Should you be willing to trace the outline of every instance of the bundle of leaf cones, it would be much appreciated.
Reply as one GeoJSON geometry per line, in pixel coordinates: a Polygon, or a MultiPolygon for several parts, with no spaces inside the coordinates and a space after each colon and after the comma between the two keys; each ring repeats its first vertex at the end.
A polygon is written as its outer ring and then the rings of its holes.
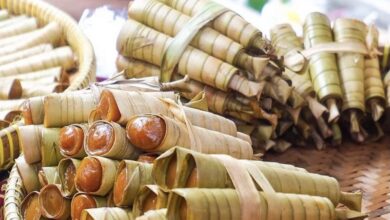
{"type": "Polygon", "coordinates": [[[328,124],[333,127],[338,124],[347,135],[353,140],[360,143],[377,140],[384,135],[381,126],[386,105],[385,86],[382,78],[378,55],[378,31],[375,26],[366,24],[358,20],[345,18],[340,18],[335,21],[332,27],[328,18],[320,13],[312,13],[307,16],[303,28],[303,40],[297,36],[291,26],[287,24],[282,24],[273,28],[271,32],[272,41],[279,56],[287,57],[298,52],[319,50],[308,58],[308,67],[298,75],[287,70],[285,74],[290,77],[300,90],[306,89],[316,95],[317,99],[328,108],[328,124]],[[341,47],[350,47],[345,50],[341,47]],[[363,50],[356,48],[360,46],[363,50]]]}
{"type": "Polygon", "coordinates": [[[160,76],[162,89],[179,91],[186,105],[220,114],[235,121],[239,130],[251,136],[255,149],[261,151],[273,150],[283,151],[292,146],[315,146],[320,150],[329,145],[340,145],[345,135],[360,143],[379,139],[384,134],[378,122],[383,114],[385,102],[384,86],[380,77],[376,48],[378,43],[378,33],[374,27],[352,19],[339,19],[332,30],[328,17],[319,13],[313,13],[307,17],[304,27],[304,39],[299,38],[288,24],[278,25],[271,30],[271,41],[267,40],[261,32],[235,13],[226,9],[213,17],[206,17],[215,12],[213,3],[207,0],[191,1],[136,0],[130,2],[128,10],[129,19],[122,28],[117,41],[118,56],[117,67],[125,78],[138,78],[148,76],[160,76]],[[349,52],[337,53],[325,49],[292,65],[283,62],[285,57],[299,56],[301,51],[336,41],[341,42],[359,42],[370,50],[369,54],[349,52]],[[192,37],[182,32],[194,33],[192,37]],[[190,44],[180,44],[186,41],[190,44]]]}
{"type": "Polygon", "coordinates": [[[321,114],[327,109],[319,103],[314,98],[301,96],[288,79],[282,74],[283,68],[280,62],[276,57],[270,43],[259,30],[254,27],[237,14],[224,8],[218,16],[209,20],[207,25],[197,25],[198,30],[189,41],[189,45],[180,45],[176,47],[178,41],[185,40],[180,30],[187,28],[198,21],[204,19],[217,6],[209,1],[163,1],[149,0],[147,1],[132,1],[129,5],[128,13],[129,19],[123,27],[118,37],[117,46],[119,54],[117,61],[118,69],[123,71],[123,75],[127,78],[150,76],[161,76],[164,81],[161,87],[166,90],[176,90],[187,100],[186,105],[220,114],[233,119],[237,124],[240,131],[251,135],[256,148],[262,151],[272,149],[283,151],[292,144],[285,135],[292,132],[298,133],[301,137],[299,141],[307,140],[315,143],[318,148],[323,148],[326,143],[319,132],[330,133],[331,129],[325,124],[321,114]],[[176,59],[175,67],[169,76],[165,75],[168,64],[176,59]],[[314,116],[317,123],[309,123],[314,116]],[[182,51],[180,55],[175,55],[175,51],[182,51]],[[313,108],[307,108],[309,102],[313,108]],[[317,125],[323,130],[316,129],[317,125]]]}

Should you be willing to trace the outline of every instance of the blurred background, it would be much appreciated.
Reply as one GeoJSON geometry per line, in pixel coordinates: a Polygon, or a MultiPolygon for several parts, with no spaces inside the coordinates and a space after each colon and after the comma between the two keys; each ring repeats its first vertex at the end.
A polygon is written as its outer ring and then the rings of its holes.
{"type": "MultiPolygon", "coordinates": [[[[390,43],[389,27],[390,13],[390,0],[287,0],[214,0],[229,8],[236,11],[262,31],[265,36],[268,36],[269,31],[274,25],[287,22],[291,24],[299,35],[302,33],[302,25],[306,15],[311,12],[318,11],[327,14],[330,19],[334,20],[339,17],[343,17],[358,18],[368,24],[375,23],[380,30],[380,44],[382,45],[390,43]]],[[[95,48],[97,58],[98,72],[99,77],[106,78],[116,71],[114,63],[116,55],[115,45],[109,44],[101,44],[96,42],[115,42],[118,33],[127,16],[126,10],[129,0],[46,0],[71,14],[79,23],[90,39],[95,48]]]]}

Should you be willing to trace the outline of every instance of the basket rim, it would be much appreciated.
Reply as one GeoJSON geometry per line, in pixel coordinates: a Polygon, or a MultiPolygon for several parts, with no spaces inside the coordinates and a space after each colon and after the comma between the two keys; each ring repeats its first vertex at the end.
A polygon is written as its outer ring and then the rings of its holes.
{"type": "Polygon", "coordinates": [[[23,187],[22,179],[17,169],[17,168],[16,164],[14,164],[11,170],[10,175],[7,182],[5,186],[4,202],[3,211],[3,215],[4,219],[22,220],[23,218],[20,209],[22,202],[23,198],[24,200],[25,195],[23,187]]]}

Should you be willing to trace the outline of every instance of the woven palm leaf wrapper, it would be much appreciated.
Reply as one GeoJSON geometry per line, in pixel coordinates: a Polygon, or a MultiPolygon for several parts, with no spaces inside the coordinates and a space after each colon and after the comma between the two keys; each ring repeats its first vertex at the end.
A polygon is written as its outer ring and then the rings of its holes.
{"type": "MultiPolygon", "coordinates": [[[[329,122],[337,121],[339,114],[337,107],[342,101],[342,93],[340,81],[338,73],[336,55],[330,53],[322,52],[311,57],[309,66],[312,82],[317,95],[320,101],[328,107],[330,113],[329,118],[329,122]]],[[[307,49],[319,44],[333,42],[333,37],[332,32],[328,18],[324,15],[317,12],[307,15],[304,26],[304,40],[305,48],[307,49]]]]}
{"type": "Polygon", "coordinates": [[[133,209],[132,211],[134,216],[137,217],[146,214],[146,212],[157,209],[155,210],[166,208],[168,200],[168,192],[162,189],[156,185],[145,185],[141,190],[138,195],[135,201],[134,202],[133,209]]]}
{"type": "Polygon", "coordinates": [[[69,198],[65,198],[61,191],[60,186],[55,184],[50,184],[48,185],[47,185],[41,189],[39,195],[39,199],[40,209],[43,216],[50,219],[68,219],[70,216],[70,202],[71,202],[69,198]]]}
{"type": "MultiPolygon", "coordinates": [[[[337,57],[341,82],[343,93],[343,105],[342,109],[345,114],[346,121],[350,123],[350,132],[353,139],[359,142],[363,142],[366,138],[365,132],[361,128],[360,121],[365,111],[364,64],[364,56],[358,53],[339,53],[337,57]]],[[[336,19],[333,29],[336,42],[356,42],[365,43],[367,27],[364,23],[353,19],[336,19]]]]}
{"type": "MultiPolygon", "coordinates": [[[[180,148],[176,148],[165,153],[160,158],[156,160],[153,175],[156,182],[160,185],[169,187],[167,180],[173,181],[168,176],[170,173],[169,169],[175,169],[174,164],[172,165],[172,159],[176,158],[177,162],[176,175],[173,175],[174,179],[173,188],[180,188],[194,187],[205,188],[234,188],[234,183],[229,174],[228,170],[221,161],[214,157],[180,148]],[[213,170],[208,168],[213,166],[213,170]]],[[[325,197],[329,199],[336,207],[338,203],[342,203],[354,210],[360,210],[362,197],[360,193],[348,193],[340,192],[340,188],[337,180],[331,177],[323,176],[309,173],[305,170],[287,165],[257,161],[240,161],[246,169],[256,169],[260,171],[269,182],[272,187],[276,192],[300,194],[325,197]]],[[[261,186],[257,185],[259,191],[261,186]]]]}
{"type": "Polygon", "coordinates": [[[167,220],[167,209],[158,209],[156,210],[151,210],[146,212],[141,216],[139,216],[135,219],[142,220],[167,220]]]}
{"type": "Polygon", "coordinates": [[[0,147],[1,147],[0,151],[2,152],[0,155],[0,166],[1,170],[6,170],[10,168],[13,164],[15,159],[18,157],[21,150],[18,134],[19,132],[19,126],[21,125],[15,124],[4,129],[0,130],[0,147]]]}
{"type": "Polygon", "coordinates": [[[126,137],[126,133],[125,129],[118,124],[114,122],[100,121],[95,121],[90,127],[88,131],[87,138],[84,149],[88,155],[95,156],[100,156],[113,159],[134,159],[138,157],[139,153],[137,149],[128,141],[126,137]],[[103,129],[107,130],[105,135],[110,139],[110,144],[104,145],[97,140],[97,144],[92,141],[95,136],[103,136],[103,129]]]}
{"type": "MultiPolygon", "coordinates": [[[[278,56],[288,56],[288,53],[292,53],[297,52],[303,50],[303,45],[298,37],[292,28],[289,24],[282,24],[274,27],[271,31],[271,40],[274,47],[278,56]]],[[[297,92],[301,94],[306,100],[310,108],[313,107],[310,105],[315,105],[316,100],[311,99],[311,97],[315,97],[315,92],[311,80],[309,70],[307,69],[301,74],[296,74],[288,69],[283,73],[292,80],[292,85],[296,88],[297,92]]],[[[313,114],[318,118],[325,112],[325,109],[317,105],[317,109],[312,109],[313,114]]]]}
{"type": "Polygon", "coordinates": [[[125,160],[120,163],[118,169],[115,180],[113,199],[114,202],[117,207],[129,207],[133,205],[135,199],[137,198],[140,191],[143,186],[148,184],[152,184],[153,182],[151,174],[153,165],[152,164],[136,162],[136,161],[125,160]]]}
{"type": "Polygon", "coordinates": [[[275,219],[279,218],[288,219],[362,219],[366,216],[357,212],[336,209],[330,201],[326,198],[322,197],[302,195],[266,192],[258,192],[258,194],[253,196],[258,198],[261,205],[257,207],[261,213],[257,215],[245,216],[246,211],[239,208],[242,202],[238,192],[232,189],[174,189],[168,207],[167,215],[168,219],[258,219],[275,219]],[[347,217],[346,212],[352,213],[347,217]],[[210,210],[219,210],[216,212],[210,210]]]}
{"type": "Polygon", "coordinates": [[[77,191],[75,187],[74,180],[74,176],[75,178],[76,171],[80,164],[80,161],[75,159],[69,158],[64,158],[59,162],[58,167],[58,174],[61,186],[61,190],[64,196],[69,197],[73,196],[77,191]]]}
{"type": "Polygon", "coordinates": [[[251,107],[247,103],[251,102],[241,95],[240,99],[246,101],[246,103],[235,98],[234,94],[230,94],[205,85],[193,80],[186,80],[183,84],[187,86],[192,92],[182,92],[181,95],[189,100],[191,100],[189,106],[193,107],[194,102],[198,97],[201,98],[198,100],[201,101],[203,97],[200,97],[203,91],[206,99],[207,104],[207,108],[212,112],[223,115],[228,112],[235,111],[233,112],[251,111],[251,107]]]}
{"type": "MultiPolygon", "coordinates": [[[[179,178],[179,174],[183,169],[187,169],[188,163],[185,162],[191,154],[195,153],[195,152],[178,147],[176,147],[169,150],[156,159],[155,164],[153,168],[152,174],[155,182],[163,189],[169,189],[177,187],[179,183],[179,179],[183,178],[184,179],[189,177],[185,176],[179,178]]],[[[226,173],[219,173],[224,175],[218,176],[210,176],[208,184],[212,184],[216,186],[220,184],[226,184],[227,178],[226,173]]],[[[276,163],[265,163],[271,167],[282,168],[289,170],[294,170],[302,172],[307,172],[303,169],[299,168],[289,165],[283,165],[276,163]]],[[[213,164],[216,168],[214,169],[223,168],[219,162],[211,159],[210,161],[213,161],[213,164]]],[[[203,165],[210,167],[212,165],[208,164],[203,165]]],[[[204,155],[202,154],[195,154],[198,155],[204,155]]],[[[180,183],[183,184],[183,182],[180,183]]]]}
{"type": "MultiPolygon", "coordinates": [[[[120,124],[124,125],[133,117],[138,114],[152,113],[153,114],[161,114],[173,118],[180,118],[181,112],[181,107],[173,101],[168,100],[165,98],[175,99],[175,94],[171,92],[167,93],[166,92],[152,93],[127,92],[112,90],[110,92],[113,96],[116,103],[110,103],[113,109],[117,108],[120,113],[120,118],[116,120],[120,124]],[[122,101],[127,100],[129,101],[122,101]]],[[[182,107],[188,120],[194,125],[221,132],[229,135],[236,136],[237,134],[237,128],[233,122],[220,116],[210,113],[187,107],[182,107]]],[[[101,96],[101,97],[101,104],[103,96],[101,96]]],[[[106,119],[103,115],[103,119],[106,119]]]]}
{"type": "Polygon", "coordinates": [[[251,144],[246,141],[239,138],[203,128],[191,125],[187,120],[177,120],[161,115],[139,115],[130,120],[126,128],[129,140],[135,146],[147,152],[163,152],[175,146],[181,146],[193,149],[197,151],[209,154],[227,154],[237,158],[252,159],[253,155],[253,150],[251,144]],[[155,133],[159,135],[160,142],[156,144],[152,144],[151,146],[146,146],[142,144],[135,139],[136,135],[134,136],[130,135],[136,128],[138,124],[138,120],[153,120],[155,119],[162,121],[165,126],[155,132],[155,133]]]}
{"type": "Polygon", "coordinates": [[[25,100],[21,106],[22,111],[25,124],[28,125],[36,125],[43,124],[44,114],[43,115],[44,107],[44,97],[35,97],[25,100]]]}
{"type": "MultiPolygon", "coordinates": [[[[183,78],[180,75],[176,74],[173,77],[176,83],[168,83],[162,84],[162,90],[167,91],[172,90],[181,91],[181,95],[190,100],[194,98],[200,93],[205,90],[207,101],[207,106],[210,111],[219,114],[223,114],[227,111],[239,111],[250,110],[250,106],[244,104],[234,98],[233,94],[224,92],[203,84],[194,80],[185,79],[179,80],[183,78]]],[[[118,66],[118,71],[124,71],[125,78],[130,78],[134,77],[137,78],[145,76],[156,76],[161,74],[161,71],[158,66],[154,65],[141,61],[127,58],[122,56],[118,56],[118,60],[124,61],[122,62],[124,63],[118,66]]],[[[241,97],[241,99],[246,99],[245,97],[241,97]]]]}
{"type": "Polygon", "coordinates": [[[124,71],[123,75],[124,73],[125,78],[137,78],[153,76],[159,76],[160,74],[160,70],[157,66],[143,62],[143,61],[132,59],[127,58],[121,55],[118,55],[116,63],[118,72],[123,71],[124,71]]]}
{"type": "MultiPolygon", "coordinates": [[[[187,75],[191,78],[225,91],[231,89],[239,92],[247,96],[254,97],[260,93],[262,86],[258,83],[252,82],[238,75],[238,69],[231,65],[209,55],[199,50],[189,46],[185,50],[179,60],[178,67],[178,72],[187,75]],[[189,69],[188,66],[197,67],[189,69]]],[[[142,60],[161,67],[161,62],[165,50],[171,45],[172,39],[169,37],[133,20],[128,20],[123,27],[118,37],[117,45],[117,49],[121,54],[131,58],[142,60]]]]}
{"type": "Polygon", "coordinates": [[[382,80],[381,71],[379,61],[378,52],[379,54],[378,43],[379,33],[377,29],[374,25],[369,25],[366,39],[366,43],[369,51],[374,51],[367,56],[369,57],[365,57],[365,70],[364,68],[365,84],[364,83],[365,90],[366,110],[370,112],[372,117],[374,121],[378,121],[383,114],[386,101],[383,81],[382,80]]]}
{"type": "Polygon", "coordinates": [[[88,194],[82,193],[78,193],[73,196],[71,203],[71,215],[72,219],[81,219],[81,215],[83,210],[85,209],[92,208],[98,208],[110,206],[109,205],[106,197],[94,196],[88,194]]]}
{"type": "MultiPolygon", "coordinates": [[[[106,196],[112,189],[114,185],[115,177],[116,172],[118,167],[118,162],[113,160],[102,157],[94,156],[91,156],[84,158],[81,163],[77,170],[75,180],[76,188],[78,192],[84,192],[84,191],[80,189],[80,187],[78,183],[82,181],[77,179],[83,178],[83,181],[84,181],[86,177],[81,174],[83,166],[82,165],[84,160],[92,159],[97,160],[101,170],[101,179],[99,179],[93,180],[98,182],[98,189],[95,190],[90,192],[86,192],[84,193],[88,193],[92,195],[102,196],[106,196]]],[[[89,169],[84,172],[89,173],[89,169]]]]}
{"type": "MultiPolygon", "coordinates": [[[[201,50],[215,57],[233,65],[240,67],[255,75],[256,78],[261,78],[261,75],[266,65],[268,64],[269,58],[265,57],[254,57],[247,54],[242,46],[238,43],[209,27],[205,27],[198,32],[191,43],[192,46],[201,50]]],[[[181,31],[191,18],[188,16],[165,5],[164,4],[154,0],[149,0],[147,1],[134,1],[130,3],[128,10],[129,17],[170,36],[174,37],[181,31]],[[168,14],[170,16],[166,19],[162,19],[168,14]]]]}
{"type": "Polygon", "coordinates": [[[114,207],[113,208],[103,207],[104,208],[87,209],[82,212],[81,220],[91,220],[89,219],[95,220],[102,219],[102,218],[106,220],[133,220],[134,218],[132,214],[130,209],[125,209],[114,207]]]}
{"type": "MultiPolygon", "coordinates": [[[[172,77],[175,81],[171,83],[165,83],[161,84],[161,90],[166,91],[172,91],[170,90],[180,91],[182,96],[189,100],[196,98],[203,90],[205,90],[207,102],[207,106],[210,111],[219,114],[224,114],[228,111],[240,111],[251,110],[250,106],[246,104],[250,102],[249,100],[242,96],[239,98],[246,101],[246,103],[238,101],[240,100],[235,99],[233,94],[224,92],[203,84],[194,80],[191,80],[185,77],[184,78],[177,74],[172,77]]],[[[156,76],[160,74],[160,70],[157,66],[141,61],[132,59],[128,59],[119,55],[117,59],[122,59],[126,60],[126,64],[118,69],[120,71],[124,70],[122,74],[127,78],[133,78],[131,77],[139,78],[145,76],[156,76]]],[[[187,106],[193,107],[193,103],[187,106]]],[[[240,96],[237,93],[236,96],[240,96]]],[[[230,125],[226,127],[231,127],[230,125]]]]}
{"type": "Polygon", "coordinates": [[[38,172],[38,177],[41,187],[43,187],[49,184],[58,184],[60,183],[60,179],[58,171],[56,166],[51,166],[53,167],[42,167],[38,172]]]}
{"type": "MultiPolygon", "coordinates": [[[[89,115],[92,110],[96,107],[97,103],[97,96],[90,91],[79,91],[77,92],[68,93],[60,94],[54,94],[45,96],[43,104],[44,106],[44,123],[45,127],[60,127],[76,123],[84,123],[88,122],[89,115]]],[[[40,105],[39,108],[43,108],[40,105]]]]}
{"type": "Polygon", "coordinates": [[[36,163],[40,162],[43,166],[56,166],[62,158],[59,148],[59,135],[60,129],[56,128],[45,128],[40,125],[31,125],[27,126],[20,127],[19,134],[19,143],[24,152],[25,160],[30,164],[36,163]]]}
{"type": "MultiPolygon", "coordinates": [[[[332,135],[332,131],[325,121],[324,114],[328,110],[316,100],[316,95],[310,76],[309,69],[304,69],[302,74],[296,74],[287,67],[284,72],[284,75],[290,78],[294,87],[295,87],[298,93],[304,97],[308,107],[303,110],[307,116],[298,121],[298,129],[304,122],[305,124],[314,117],[319,131],[313,126],[311,126],[312,129],[311,134],[311,138],[319,149],[323,148],[324,140],[321,138],[328,138],[332,135]]],[[[274,27],[271,31],[271,39],[278,56],[288,56],[299,52],[303,50],[303,45],[289,24],[282,24],[274,27]]]]}
{"type": "Polygon", "coordinates": [[[21,214],[23,217],[23,219],[47,219],[43,217],[40,211],[39,198],[39,192],[37,191],[35,191],[30,193],[23,199],[23,201],[21,204],[21,211],[20,209],[21,214]]]}
{"type": "Polygon", "coordinates": [[[40,184],[38,176],[38,169],[39,171],[37,164],[33,164],[33,165],[27,163],[25,160],[24,156],[19,156],[15,161],[15,166],[20,176],[20,178],[23,184],[24,190],[28,193],[35,191],[39,191],[40,187],[40,184]]]}
{"type": "MultiPolygon", "coordinates": [[[[213,21],[211,22],[210,26],[214,29],[244,46],[244,47],[249,49],[252,48],[260,49],[263,53],[266,52],[270,52],[270,46],[267,40],[263,37],[261,32],[256,28],[252,25],[246,21],[239,15],[231,10],[227,10],[227,11],[213,21]]],[[[188,1],[184,0],[158,0],[161,2],[187,15],[191,16],[195,16],[198,12],[202,11],[204,6],[210,2],[209,0],[203,0],[199,1],[193,0],[188,1]]]]}

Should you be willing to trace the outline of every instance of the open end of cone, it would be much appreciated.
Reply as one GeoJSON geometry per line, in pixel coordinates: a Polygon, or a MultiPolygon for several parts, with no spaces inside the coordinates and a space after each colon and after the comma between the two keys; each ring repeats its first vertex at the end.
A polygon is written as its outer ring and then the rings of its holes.
{"type": "Polygon", "coordinates": [[[110,150],[114,143],[115,138],[115,134],[114,129],[111,124],[110,124],[106,122],[99,122],[93,124],[88,131],[88,143],[86,147],[87,148],[89,153],[93,155],[101,155],[105,154],[110,151],[110,150]]]}
{"type": "Polygon", "coordinates": [[[12,81],[12,83],[10,91],[8,97],[10,99],[17,99],[21,98],[23,89],[22,88],[21,82],[18,80],[16,79],[12,81]]]}
{"type": "Polygon", "coordinates": [[[120,205],[122,202],[126,193],[126,191],[125,193],[129,181],[128,174],[126,166],[120,166],[116,180],[114,186],[113,196],[113,200],[116,205],[120,205]]]}
{"type": "Polygon", "coordinates": [[[72,200],[71,207],[71,215],[73,220],[79,220],[81,219],[81,215],[83,210],[93,208],[97,208],[97,206],[96,202],[92,196],[84,194],[78,194],[80,195],[76,195],[72,200]]]}
{"type": "Polygon", "coordinates": [[[333,123],[337,122],[340,116],[340,112],[339,111],[335,100],[334,99],[330,99],[327,101],[327,105],[329,110],[329,116],[328,121],[329,123],[333,123]]]}
{"type": "Polygon", "coordinates": [[[64,199],[60,191],[56,185],[47,185],[41,190],[39,198],[39,202],[41,207],[41,212],[45,217],[50,218],[59,218],[63,215],[64,207],[64,199]]]}
{"type": "Polygon", "coordinates": [[[170,160],[167,167],[166,180],[165,179],[167,187],[171,189],[174,186],[176,178],[177,172],[177,157],[175,154],[170,160]]]}
{"type": "Polygon", "coordinates": [[[198,184],[198,173],[197,169],[196,164],[193,157],[191,155],[188,160],[188,176],[186,180],[185,187],[186,188],[190,188],[199,187],[198,184]]]}
{"type": "Polygon", "coordinates": [[[103,174],[102,173],[102,167],[100,163],[96,158],[91,157],[87,157],[82,160],[82,161],[76,172],[76,176],[75,180],[77,188],[82,191],[85,192],[93,192],[97,191],[100,187],[102,179],[103,174]]]}
{"type": "Polygon", "coordinates": [[[20,112],[22,111],[16,110],[12,111],[10,111],[4,118],[5,121],[11,122],[16,121],[14,120],[18,118],[17,117],[21,116],[22,113],[20,112]]]}
{"type": "Polygon", "coordinates": [[[134,146],[143,150],[152,150],[159,147],[165,137],[166,133],[166,123],[161,117],[153,115],[146,115],[132,118],[128,123],[126,129],[127,137],[134,146]]]}
{"type": "Polygon", "coordinates": [[[23,218],[24,219],[38,220],[41,219],[41,214],[39,202],[39,195],[38,193],[34,193],[27,197],[23,202],[21,208],[21,210],[23,218]]]}
{"type": "Polygon", "coordinates": [[[26,100],[28,101],[23,102],[21,109],[25,124],[28,125],[29,125],[33,124],[33,120],[31,108],[30,103],[30,101],[26,100]]]}
{"type": "Polygon", "coordinates": [[[118,106],[114,97],[112,93],[108,90],[104,90],[101,94],[99,103],[98,104],[97,108],[97,112],[102,118],[103,119],[109,121],[117,121],[120,119],[121,115],[118,106]]]}
{"type": "Polygon", "coordinates": [[[149,193],[142,202],[142,212],[144,213],[151,210],[155,210],[157,206],[157,195],[151,191],[149,193]]]}
{"type": "Polygon", "coordinates": [[[60,148],[63,154],[67,155],[68,156],[72,156],[76,154],[82,149],[84,142],[84,131],[80,128],[76,126],[72,125],[68,125],[70,126],[63,127],[60,131],[60,148]]]}

